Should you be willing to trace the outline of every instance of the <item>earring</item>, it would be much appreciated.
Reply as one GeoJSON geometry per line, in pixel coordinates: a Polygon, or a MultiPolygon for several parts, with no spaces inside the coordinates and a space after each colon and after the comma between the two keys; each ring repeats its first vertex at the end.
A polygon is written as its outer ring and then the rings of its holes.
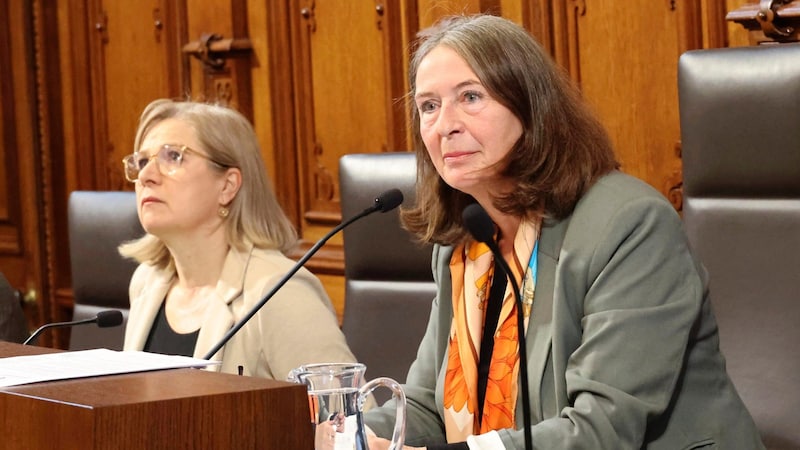
{"type": "Polygon", "coordinates": [[[227,218],[229,215],[230,211],[227,207],[223,206],[220,206],[218,210],[218,215],[222,218],[227,218]]]}

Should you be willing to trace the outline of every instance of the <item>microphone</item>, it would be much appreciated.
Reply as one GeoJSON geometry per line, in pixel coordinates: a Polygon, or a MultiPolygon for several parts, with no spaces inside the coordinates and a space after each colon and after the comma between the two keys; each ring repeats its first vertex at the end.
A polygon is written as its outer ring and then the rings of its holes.
{"type": "Polygon", "coordinates": [[[394,209],[400,205],[403,201],[403,194],[399,189],[393,188],[382,193],[374,199],[374,204],[356,215],[347,220],[342,222],[325,235],[318,241],[303,255],[285,276],[244,316],[234,325],[212,349],[207,352],[203,359],[210,360],[233,336],[240,329],[271,299],[277,292],[331,237],[344,228],[359,219],[378,211],[384,213],[394,209]]]}
{"type": "Polygon", "coordinates": [[[477,241],[487,244],[494,256],[495,262],[501,265],[512,287],[517,304],[518,340],[520,359],[520,373],[522,386],[523,418],[525,445],[526,450],[531,450],[532,445],[530,407],[527,367],[527,355],[525,337],[523,305],[518,284],[508,264],[503,257],[497,244],[494,240],[494,224],[488,214],[479,203],[474,203],[467,206],[462,213],[462,219],[468,230],[477,241]]]}
{"type": "Polygon", "coordinates": [[[46,324],[40,327],[27,339],[23,343],[23,345],[27,345],[38,337],[46,329],[58,327],[68,327],[92,323],[96,323],[98,327],[102,328],[120,326],[123,321],[123,314],[118,310],[104,310],[97,313],[95,317],[85,319],[76,321],[64,322],[59,322],[46,324]]]}

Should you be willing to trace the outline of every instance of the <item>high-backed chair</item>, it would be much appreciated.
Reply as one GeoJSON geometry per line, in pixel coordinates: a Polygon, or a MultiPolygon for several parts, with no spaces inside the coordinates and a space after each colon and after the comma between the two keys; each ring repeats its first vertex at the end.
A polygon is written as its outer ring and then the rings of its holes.
{"type": "Polygon", "coordinates": [[[728,371],[740,395],[752,414],[768,448],[800,448],[800,44],[782,44],[768,46],[694,51],[682,55],[679,62],[679,96],[683,162],[684,222],[691,244],[709,271],[712,303],[719,326],[722,352],[726,358],[728,371]]]}
{"type": "MultiPolygon", "coordinates": [[[[144,234],[137,216],[135,194],[131,192],[74,191],[70,195],[68,205],[68,221],[72,283],[75,302],[73,320],[79,320],[93,317],[100,311],[110,309],[121,310],[126,323],[129,309],[128,286],[137,263],[121,258],[116,248],[123,242],[140,237],[144,234]]],[[[102,328],[92,325],[75,326],[71,330],[69,348],[75,350],[94,348],[105,348],[121,350],[124,339],[124,324],[118,327],[102,328]]]]}
{"type": "MultiPolygon", "coordinates": [[[[376,213],[354,223],[344,230],[345,280],[345,307],[343,321],[343,331],[356,358],[367,365],[367,378],[387,376],[403,383],[426,327],[435,290],[431,270],[431,246],[420,246],[408,232],[401,228],[397,209],[386,213],[376,213]]],[[[372,205],[376,196],[392,187],[403,191],[405,205],[413,204],[416,175],[416,161],[413,153],[347,154],[340,159],[339,172],[342,214],[344,218],[353,216],[372,205]]],[[[386,398],[379,389],[375,394],[379,401],[386,398]]]]}

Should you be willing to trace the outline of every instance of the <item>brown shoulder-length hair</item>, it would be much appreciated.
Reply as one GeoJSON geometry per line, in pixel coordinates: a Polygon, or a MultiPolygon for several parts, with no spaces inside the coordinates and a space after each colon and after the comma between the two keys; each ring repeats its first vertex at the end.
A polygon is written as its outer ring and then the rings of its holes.
{"type": "Polygon", "coordinates": [[[516,180],[516,189],[493,199],[495,207],[503,213],[532,219],[548,217],[559,219],[568,216],[584,192],[601,176],[619,167],[608,134],[583,99],[573,83],[525,29],[506,19],[489,15],[449,16],[421,33],[409,67],[412,137],[417,159],[416,205],[402,211],[403,225],[423,241],[444,244],[455,244],[466,240],[469,234],[462,224],[461,214],[465,206],[475,201],[472,197],[447,185],[436,171],[420,135],[419,113],[414,102],[417,69],[425,56],[437,46],[445,46],[455,51],[465,60],[492,97],[509,109],[522,122],[523,134],[505,158],[503,176],[516,180]]]}
{"type": "MultiPolygon", "coordinates": [[[[189,124],[195,132],[202,149],[209,154],[211,167],[221,172],[227,167],[237,167],[241,172],[241,186],[235,197],[227,206],[229,214],[225,220],[226,238],[230,246],[241,250],[250,245],[262,248],[275,248],[285,253],[297,245],[297,233],[281,207],[268,180],[257,137],[248,119],[238,112],[226,106],[201,102],[161,99],[151,102],[141,114],[133,148],[138,151],[147,134],[157,125],[167,119],[173,118],[189,124]]],[[[140,263],[150,263],[162,269],[170,269],[174,263],[168,249],[161,240],[150,234],[119,246],[119,253],[140,263]]]]}

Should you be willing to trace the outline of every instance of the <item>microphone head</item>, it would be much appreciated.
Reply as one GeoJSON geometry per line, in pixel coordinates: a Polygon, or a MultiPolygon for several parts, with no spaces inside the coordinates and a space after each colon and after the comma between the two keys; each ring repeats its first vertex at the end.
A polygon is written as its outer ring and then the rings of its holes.
{"type": "Polygon", "coordinates": [[[123,321],[123,317],[122,313],[118,310],[105,310],[97,313],[96,318],[96,322],[98,327],[113,327],[121,325],[123,321]]]}
{"type": "Polygon", "coordinates": [[[462,213],[462,220],[468,230],[477,241],[484,243],[490,244],[494,243],[494,224],[486,211],[477,202],[466,206],[462,213]]]}
{"type": "Polygon", "coordinates": [[[382,193],[377,197],[375,199],[374,209],[385,213],[396,208],[403,202],[404,198],[403,194],[398,188],[393,188],[382,193]]]}

